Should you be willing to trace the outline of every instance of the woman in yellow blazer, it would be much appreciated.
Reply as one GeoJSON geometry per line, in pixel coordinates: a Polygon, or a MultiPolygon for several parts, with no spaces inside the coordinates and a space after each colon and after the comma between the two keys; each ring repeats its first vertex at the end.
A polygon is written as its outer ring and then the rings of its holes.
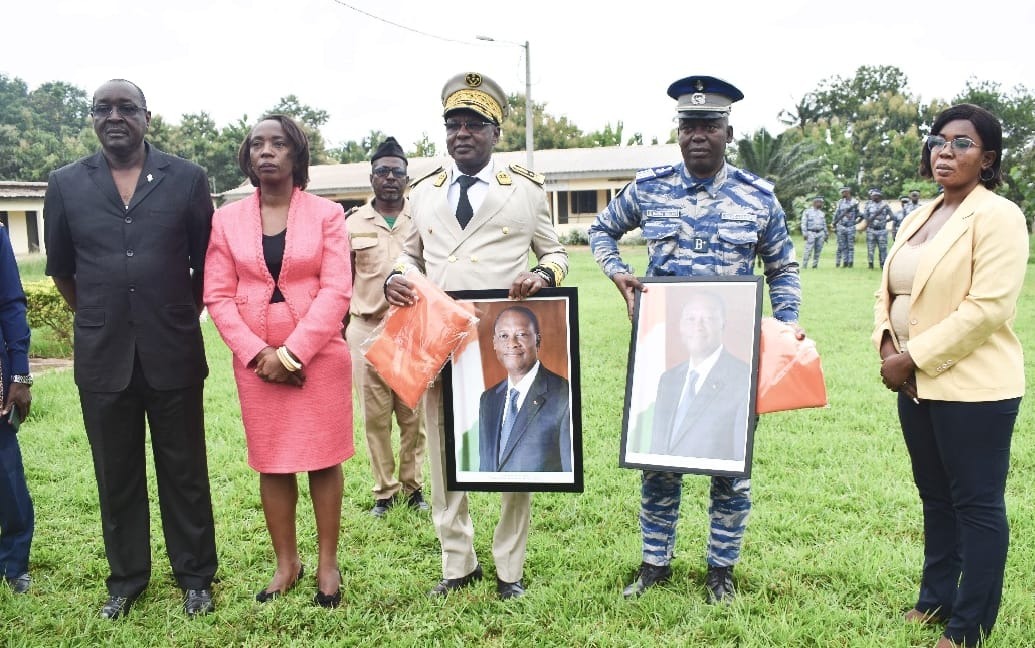
{"type": "Polygon", "coordinates": [[[944,190],[934,201],[910,214],[903,222],[884,269],[876,302],[873,341],[882,358],[881,376],[886,388],[898,392],[898,412],[924,514],[925,556],[918,600],[904,618],[914,622],[947,624],[935,648],[979,645],[992,630],[999,608],[1009,536],[1004,497],[1011,438],[1025,384],[1021,346],[1012,328],[1028,258],[1028,235],[1023,214],[1014,203],[989,191],[1001,184],[1002,129],[997,117],[976,105],[962,104],[948,108],[936,118],[921,155],[920,174],[937,182],[944,190]]]}

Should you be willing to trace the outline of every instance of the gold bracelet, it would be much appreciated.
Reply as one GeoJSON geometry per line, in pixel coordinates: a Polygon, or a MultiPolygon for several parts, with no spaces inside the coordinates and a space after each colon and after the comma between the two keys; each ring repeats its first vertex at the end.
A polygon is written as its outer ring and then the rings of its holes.
{"type": "Polygon", "coordinates": [[[298,371],[302,368],[302,364],[295,359],[285,346],[281,346],[277,348],[276,353],[278,358],[282,364],[288,371],[293,373],[298,371]]]}

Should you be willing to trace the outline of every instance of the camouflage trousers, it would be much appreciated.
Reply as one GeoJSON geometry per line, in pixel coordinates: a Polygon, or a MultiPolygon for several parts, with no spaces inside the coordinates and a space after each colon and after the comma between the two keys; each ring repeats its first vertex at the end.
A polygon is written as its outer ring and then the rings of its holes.
{"type": "Polygon", "coordinates": [[[807,267],[811,257],[813,268],[818,266],[819,257],[824,245],[827,235],[825,231],[817,232],[806,232],[804,249],[801,267],[807,267]]]}
{"type": "MultiPolygon", "coordinates": [[[[676,540],[676,530],[681,499],[683,474],[653,471],[643,471],[642,479],[640,525],[643,539],[643,562],[654,565],[669,565],[672,559],[676,540]]],[[[706,559],[708,565],[720,567],[734,565],[739,559],[741,545],[751,507],[750,490],[750,478],[711,477],[709,513],[710,525],[706,559]]]]}
{"type": "Polygon", "coordinates": [[[879,252],[879,257],[880,267],[883,267],[887,254],[888,232],[885,228],[877,231],[867,230],[866,234],[867,248],[867,257],[868,265],[872,267],[874,263],[874,253],[876,247],[879,252]]]}
{"type": "Polygon", "coordinates": [[[854,228],[839,227],[836,234],[837,238],[837,245],[835,257],[835,266],[850,265],[854,264],[854,254],[855,236],[856,232],[854,228]]]}

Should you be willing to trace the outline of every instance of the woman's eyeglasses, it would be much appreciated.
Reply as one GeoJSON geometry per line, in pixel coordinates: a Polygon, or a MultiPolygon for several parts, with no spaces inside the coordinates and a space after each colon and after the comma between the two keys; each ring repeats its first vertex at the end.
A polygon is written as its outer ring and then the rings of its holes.
{"type": "Polygon", "coordinates": [[[969,137],[961,136],[948,140],[943,137],[935,135],[929,135],[926,140],[926,145],[931,151],[940,150],[947,144],[951,145],[952,149],[958,151],[964,151],[968,150],[972,147],[976,147],[980,148],[980,145],[969,137]]]}

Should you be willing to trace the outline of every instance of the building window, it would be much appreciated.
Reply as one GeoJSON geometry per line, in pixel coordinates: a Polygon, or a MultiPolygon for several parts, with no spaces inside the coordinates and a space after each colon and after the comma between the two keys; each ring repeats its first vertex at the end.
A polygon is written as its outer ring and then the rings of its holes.
{"type": "Polygon", "coordinates": [[[571,192],[571,211],[576,214],[597,213],[597,192],[594,190],[589,190],[585,191],[577,191],[571,192]]]}
{"type": "Polygon", "coordinates": [[[30,253],[39,252],[40,248],[39,233],[38,228],[37,211],[25,211],[26,223],[26,231],[28,242],[28,249],[30,253]]]}

